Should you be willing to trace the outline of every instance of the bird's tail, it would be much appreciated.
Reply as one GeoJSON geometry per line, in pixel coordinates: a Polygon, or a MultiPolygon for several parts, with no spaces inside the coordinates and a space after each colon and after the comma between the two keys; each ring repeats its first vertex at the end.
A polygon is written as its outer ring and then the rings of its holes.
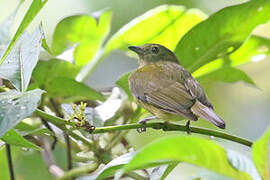
{"type": "Polygon", "coordinates": [[[214,124],[215,125],[220,128],[225,129],[225,122],[210,108],[204,105],[200,102],[196,100],[195,104],[191,107],[191,111],[196,115],[214,124]]]}

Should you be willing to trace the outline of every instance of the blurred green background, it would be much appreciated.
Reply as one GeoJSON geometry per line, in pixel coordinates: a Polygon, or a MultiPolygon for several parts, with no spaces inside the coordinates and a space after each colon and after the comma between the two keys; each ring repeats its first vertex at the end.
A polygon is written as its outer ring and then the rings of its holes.
{"type": "MultiPolygon", "coordinates": [[[[202,84],[218,113],[226,122],[227,126],[226,131],[231,133],[251,140],[255,140],[263,134],[269,124],[270,110],[270,84],[269,80],[270,74],[270,63],[269,58],[262,61],[239,67],[246,72],[256,83],[258,87],[252,87],[241,82],[230,84],[218,82],[207,84],[202,84]]],[[[52,34],[57,23],[62,19],[67,16],[85,13],[90,14],[96,11],[106,8],[111,8],[113,12],[112,27],[111,34],[115,32],[121,27],[129,21],[150,9],[162,4],[175,4],[184,5],[190,8],[198,8],[209,15],[224,7],[243,2],[239,0],[146,0],[54,0],[50,0],[46,5],[30,28],[35,27],[40,20],[42,20],[46,37],[51,43],[52,34]]],[[[98,89],[106,89],[114,86],[116,80],[124,73],[132,70],[137,67],[137,61],[127,56],[122,52],[113,52],[103,61],[92,75],[87,79],[86,83],[92,87],[98,89]]],[[[13,148],[15,171],[19,178],[23,180],[34,179],[52,179],[41,159],[39,153],[30,151],[19,151],[19,148],[13,148]]],[[[143,134],[139,134],[135,131],[131,131],[128,136],[129,139],[136,149],[146,144],[159,136],[164,136],[172,133],[164,133],[160,131],[149,130],[143,134]]],[[[12,12],[20,1],[18,0],[0,0],[0,22],[12,12]]],[[[167,179],[177,179],[178,175],[197,173],[201,169],[185,165],[180,165],[174,171],[167,179]]],[[[3,170],[7,165],[3,149],[0,152],[0,179],[4,180],[8,178],[8,172],[3,170]]],[[[248,156],[250,155],[246,147],[217,139],[220,143],[229,148],[242,152],[248,156]]],[[[32,1],[25,0],[17,15],[14,30],[15,31],[21,19],[32,1]]],[[[257,28],[253,33],[270,38],[270,22],[257,28]]],[[[65,159],[65,155],[62,148],[58,146],[54,152],[57,158],[58,163],[64,166],[65,159]]],[[[210,124],[201,121],[195,125],[213,128],[210,124]]]]}

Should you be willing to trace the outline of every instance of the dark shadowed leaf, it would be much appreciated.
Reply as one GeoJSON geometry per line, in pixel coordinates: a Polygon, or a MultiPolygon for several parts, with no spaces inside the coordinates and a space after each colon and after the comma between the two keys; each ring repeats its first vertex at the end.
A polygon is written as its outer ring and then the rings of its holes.
{"type": "Polygon", "coordinates": [[[17,132],[13,129],[10,130],[4,134],[4,135],[1,139],[7,143],[8,144],[18,146],[29,148],[35,149],[36,150],[40,150],[40,148],[36,145],[28,141],[24,138],[17,132]]]}
{"type": "Polygon", "coordinates": [[[58,24],[53,35],[52,50],[54,54],[58,55],[68,48],[74,45],[74,44],[78,44],[74,52],[74,58],[77,65],[82,66],[86,64],[93,58],[97,51],[101,46],[103,42],[107,36],[110,30],[111,12],[110,10],[106,10],[97,18],[93,16],[85,15],[70,16],[64,19],[58,24]]]}
{"type": "Polygon", "coordinates": [[[253,29],[260,24],[266,23],[270,17],[270,1],[266,0],[253,0],[248,2],[238,5],[225,8],[219,11],[210,17],[206,20],[202,22],[189,31],[181,40],[177,46],[175,51],[177,56],[180,60],[184,67],[193,72],[202,66],[216,59],[224,56],[231,53],[235,50],[239,48],[245,40],[246,40],[253,29]]]}
{"type": "Polygon", "coordinates": [[[198,9],[189,9],[189,10],[182,6],[168,5],[163,5],[149,11],[142,15],[134,19],[123,27],[115,34],[112,37],[108,42],[105,48],[105,53],[109,52],[116,49],[122,49],[126,50],[129,45],[141,45],[147,43],[159,43],[171,49],[174,49],[178,42],[185,33],[195,25],[205,19],[206,15],[198,9]]]}
{"type": "MultiPolygon", "coordinates": [[[[38,27],[31,35],[26,32],[21,36],[19,40],[7,56],[5,61],[4,62],[0,67],[0,77],[1,77],[8,80],[14,85],[17,90],[21,91],[25,91],[27,88],[34,68],[37,63],[40,51],[42,38],[43,38],[43,33],[41,29],[41,27],[38,27]]],[[[4,52],[0,50],[0,55],[4,52]]]]}
{"type": "Polygon", "coordinates": [[[1,58],[0,63],[0,67],[4,61],[7,57],[9,53],[10,53],[12,49],[15,45],[17,41],[24,32],[25,30],[32,21],[42,8],[47,2],[49,0],[33,0],[32,4],[31,5],[25,15],[19,27],[16,32],[5,52],[0,56],[1,58]]]}
{"type": "Polygon", "coordinates": [[[270,133],[270,129],[269,127],[262,137],[253,144],[252,149],[253,160],[256,167],[262,178],[263,179],[265,180],[270,179],[270,174],[269,155],[269,147],[270,133]]]}
{"type": "Polygon", "coordinates": [[[239,81],[243,81],[250,84],[255,85],[254,81],[244,72],[241,70],[237,69],[233,67],[228,66],[217,70],[201,76],[197,79],[202,82],[213,81],[221,81],[230,83],[239,81]]]}
{"type": "Polygon", "coordinates": [[[41,93],[45,92],[39,89],[25,92],[22,93],[14,90],[7,91],[9,92],[0,93],[0,137],[1,137],[8,131],[18,124],[20,121],[28,117],[34,112],[37,107],[41,97],[41,93]]]}
{"type": "Polygon", "coordinates": [[[139,169],[151,167],[164,163],[169,162],[184,162],[199,166],[228,177],[239,180],[246,180],[251,178],[248,174],[237,170],[230,164],[226,155],[226,151],[222,147],[211,141],[196,137],[186,136],[171,136],[160,139],[146,146],[137,152],[128,164],[122,169],[123,173],[134,170],[139,169]]]}
{"type": "Polygon", "coordinates": [[[82,97],[82,99],[97,100],[101,100],[101,101],[105,100],[105,97],[100,93],[84,84],[85,83],[78,82],[72,79],[65,77],[56,77],[47,83],[45,88],[49,95],[54,97],[57,96],[66,97],[75,96],[82,97]]]}
{"type": "Polygon", "coordinates": [[[35,83],[37,83],[40,87],[44,86],[50,81],[57,77],[64,77],[72,79],[76,79],[75,78],[79,71],[79,67],[69,62],[57,59],[52,59],[48,61],[39,61],[33,72],[33,76],[35,83]]]}

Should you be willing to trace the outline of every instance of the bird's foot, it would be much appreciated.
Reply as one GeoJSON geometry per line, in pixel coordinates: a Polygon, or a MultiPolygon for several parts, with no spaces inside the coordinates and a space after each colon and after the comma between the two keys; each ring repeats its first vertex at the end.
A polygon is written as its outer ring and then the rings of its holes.
{"type": "Polygon", "coordinates": [[[145,118],[139,121],[139,123],[143,126],[141,128],[137,128],[137,132],[140,133],[147,131],[146,130],[146,122],[151,120],[156,119],[156,116],[151,116],[146,118],[145,118]]]}
{"type": "Polygon", "coordinates": [[[185,126],[186,127],[186,131],[189,136],[191,133],[190,125],[190,121],[188,120],[185,126]]]}

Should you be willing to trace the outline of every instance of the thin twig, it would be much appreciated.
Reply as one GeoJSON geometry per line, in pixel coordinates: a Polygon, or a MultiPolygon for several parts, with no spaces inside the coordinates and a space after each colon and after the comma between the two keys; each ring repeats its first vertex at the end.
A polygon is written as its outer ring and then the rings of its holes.
{"type": "Polygon", "coordinates": [[[53,133],[53,136],[51,136],[53,139],[53,141],[51,145],[51,149],[54,150],[57,143],[57,138],[55,133],[52,128],[47,121],[42,118],[41,119],[42,123],[44,124],[47,129],[53,133]]]}
{"type": "Polygon", "coordinates": [[[67,158],[67,169],[70,170],[72,169],[72,160],[71,147],[70,140],[69,136],[65,133],[64,134],[66,145],[67,154],[66,152],[67,158]]]}
{"type": "Polygon", "coordinates": [[[13,166],[11,153],[11,149],[9,144],[6,144],[6,152],[8,163],[10,178],[10,180],[15,180],[15,178],[13,166]]]}
{"type": "Polygon", "coordinates": [[[58,178],[63,176],[64,175],[64,171],[58,166],[57,165],[55,161],[54,157],[51,150],[49,141],[46,138],[42,137],[38,137],[38,141],[40,142],[42,149],[43,147],[42,156],[47,166],[49,171],[54,177],[58,178]]]}
{"type": "MultiPolygon", "coordinates": [[[[251,147],[252,146],[252,142],[243,138],[232,135],[218,131],[213,130],[204,128],[192,127],[190,127],[190,132],[195,133],[212,136],[217,137],[235,142],[251,147]]],[[[188,130],[186,126],[184,125],[175,124],[166,122],[152,122],[146,124],[146,127],[151,128],[158,130],[160,129],[164,131],[182,131],[187,132],[188,130]]],[[[114,126],[110,126],[97,128],[92,132],[92,134],[96,134],[115,131],[126,130],[142,128],[145,125],[140,124],[137,124],[133,123],[135,124],[130,124],[114,126]]]]}
{"type": "MultiPolygon", "coordinates": [[[[191,133],[196,133],[211,136],[217,137],[228,140],[245,145],[250,147],[252,146],[252,142],[243,138],[232,135],[222,132],[214,130],[202,128],[195,127],[191,127],[189,128],[191,133]]],[[[145,125],[146,127],[154,129],[160,129],[166,131],[182,131],[187,132],[188,130],[186,126],[184,125],[175,124],[167,122],[150,122],[145,125]]],[[[142,128],[144,125],[138,123],[135,123],[131,124],[122,125],[110,126],[96,128],[93,132],[90,133],[94,134],[97,134],[117,131],[135,129],[142,128]]],[[[48,114],[40,110],[37,110],[36,113],[42,117],[46,119],[52,123],[60,124],[62,125],[67,124],[73,126],[75,129],[76,125],[75,124],[67,121],[61,118],[56,117],[48,114]]]]}
{"type": "Polygon", "coordinates": [[[95,171],[98,167],[98,164],[96,163],[92,163],[92,164],[85,166],[81,166],[73,169],[67,172],[57,180],[66,180],[80,176],[82,176],[86,174],[88,174],[95,171]]]}

